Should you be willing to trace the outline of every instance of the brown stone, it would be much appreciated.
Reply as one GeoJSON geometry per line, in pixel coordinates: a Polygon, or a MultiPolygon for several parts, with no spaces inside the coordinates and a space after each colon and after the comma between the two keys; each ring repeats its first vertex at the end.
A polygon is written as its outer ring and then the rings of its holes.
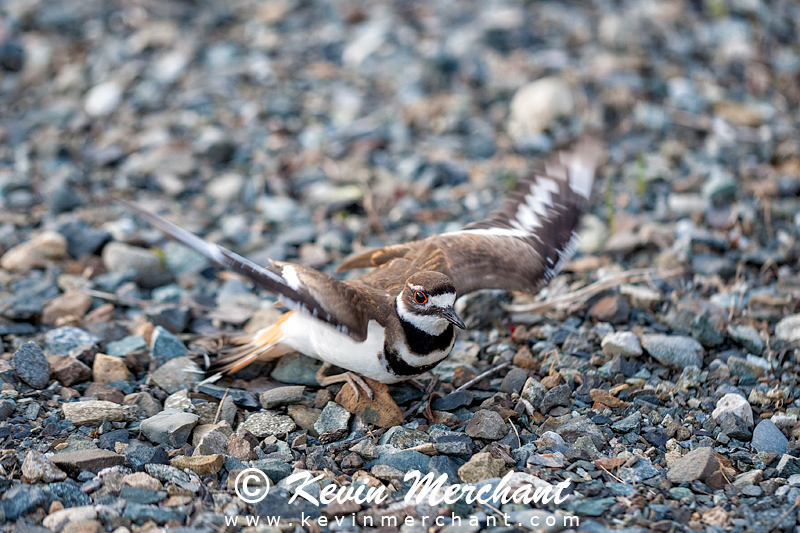
{"type": "Polygon", "coordinates": [[[71,522],[64,526],[60,533],[102,533],[104,530],[101,523],[96,520],[87,520],[85,521],[81,521],[71,522]]]}
{"type": "Polygon", "coordinates": [[[561,384],[562,380],[559,374],[549,375],[545,377],[541,380],[541,384],[547,389],[549,390],[561,384]]]}
{"type": "Polygon", "coordinates": [[[0,267],[7,270],[29,271],[33,268],[43,268],[49,265],[52,260],[67,258],[67,242],[64,236],[54,231],[44,231],[30,240],[15,246],[8,250],[0,259],[0,267]]]}
{"type": "Polygon", "coordinates": [[[336,403],[340,404],[351,413],[357,415],[363,422],[385,428],[401,425],[404,421],[403,413],[392,398],[387,385],[364,377],[365,382],[369,385],[374,394],[374,399],[370,399],[363,390],[357,400],[354,391],[349,385],[342,388],[336,397],[336,403]]]}
{"type": "Polygon", "coordinates": [[[518,350],[513,359],[513,364],[518,367],[527,370],[531,370],[536,368],[536,362],[530,350],[527,346],[524,346],[518,350]]]}
{"type": "Polygon", "coordinates": [[[240,431],[231,435],[228,438],[226,445],[228,454],[242,461],[250,461],[258,458],[254,449],[258,444],[257,439],[245,430],[240,430],[240,431]]]}
{"type": "Polygon", "coordinates": [[[609,392],[602,389],[590,389],[590,395],[595,404],[599,404],[613,409],[621,407],[625,407],[629,405],[629,403],[618,399],[610,394],[609,392]]]}
{"type": "Polygon", "coordinates": [[[157,491],[162,489],[162,483],[157,479],[144,472],[137,472],[125,475],[122,479],[122,482],[133,487],[142,488],[157,491]]]}
{"type": "Polygon", "coordinates": [[[489,452],[481,452],[473,455],[467,463],[463,465],[458,469],[458,473],[463,482],[470,483],[476,483],[485,479],[500,477],[505,469],[505,460],[494,458],[489,452]]]}
{"type": "Polygon", "coordinates": [[[78,473],[83,470],[87,470],[91,472],[96,473],[105,468],[118,465],[125,464],[126,457],[104,449],[84,449],[75,451],[59,453],[51,455],[50,458],[57,466],[68,473],[78,473]]]}
{"type": "Polygon", "coordinates": [[[51,370],[51,376],[57,380],[63,386],[68,387],[74,384],[88,380],[92,377],[92,373],[91,369],[77,358],[65,355],[53,355],[48,358],[51,370]]]}
{"type": "Polygon", "coordinates": [[[321,409],[310,408],[299,404],[287,406],[287,413],[294,421],[297,426],[303,430],[306,430],[315,436],[316,432],[313,428],[314,424],[321,413],[321,409]]]}
{"type": "Polygon", "coordinates": [[[221,454],[214,455],[190,456],[178,456],[171,460],[171,465],[181,470],[188,468],[200,476],[214,474],[218,472],[222,468],[224,461],[224,456],[221,454]]]}
{"type": "Polygon", "coordinates": [[[112,386],[102,383],[94,382],[89,385],[84,393],[84,397],[95,397],[101,400],[107,401],[119,404],[122,404],[125,396],[122,391],[112,386]]]}
{"type": "Polygon", "coordinates": [[[98,353],[95,357],[93,368],[93,378],[95,382],[103,383],[107,383],[115,381],[129,381],[132,377],[125,363],[124,359],[106,354],[98,353]]]}
{"type": "Polygon", "coordinates": [[[92,297],[82,291],[76,290],[69,290],[63,294],[49,301],[44,308],[41,319],[42,323],[49,325],[55,325],[58,319],[70,316],[81,318],[85,315],[91,306],[92,302],[92,297]]]}
{"type": "Polygon", "coordinates": [[[613,295],[600,298],[589,310],[589,315],[596,320],[603,322],[609,322],[613,324],[623,324],[627,322],[630,314],[630,306],[625,298],[618,295],[613,295]]]}

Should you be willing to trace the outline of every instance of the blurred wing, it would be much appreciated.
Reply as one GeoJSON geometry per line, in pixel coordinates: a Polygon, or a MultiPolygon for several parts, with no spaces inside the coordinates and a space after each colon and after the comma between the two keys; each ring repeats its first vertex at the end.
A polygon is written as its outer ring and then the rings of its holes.
{"type": "Polygon", "coordinates": [[[143,219],[172,238],[222,266],[249,278],[265,289],[279,297],[286,306],[315,317],[329,324],[358,341],[366,340],[370,306],[363,302],[360,292],[348,283],[339,281],[316,270],[288,263],[271,261],[269,266],[261,266],[223,247],[205,240],[158,215],[126,201],[118,200],[143,219]]]}
{"type": "Polygon", "coordinates": [[[573,253],[577,242],[577,228],[581,217],[588,207],[596,168],[603,154],[602,146],[598,141],[586,140],[568,152],[561,152],[539,172],[521,182],[500,208],[483,221],[470,224],[461,230],[428,238],[421,241],[384,248],[364,253],[347,260],[339,269],[359,267],[380,266],[395,258],[416,256],[421,250],[432,245],[444,253],[445,260],[440,270],[449,275],[454,283],[459,295],[483,289],[501,289],[533,293],[558,272],[573,253]]]}

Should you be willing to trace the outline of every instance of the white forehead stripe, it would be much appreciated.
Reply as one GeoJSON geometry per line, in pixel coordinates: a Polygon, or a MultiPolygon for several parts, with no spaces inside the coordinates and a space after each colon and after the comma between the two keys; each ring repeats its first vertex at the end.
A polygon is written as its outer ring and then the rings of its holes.
{"type": "Polygon", "coordinates": [[[436,307],[440,307],[444,308],[449,307],[453,305],[455,301],[455,293],[446,293],[429,297],[429,302],[436,307]]]}

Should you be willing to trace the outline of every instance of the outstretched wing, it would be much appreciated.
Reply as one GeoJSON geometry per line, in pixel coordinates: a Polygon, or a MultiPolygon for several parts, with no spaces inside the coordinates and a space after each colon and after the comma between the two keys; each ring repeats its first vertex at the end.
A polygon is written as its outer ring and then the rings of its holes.
{"type": "Polygon", "coordinates": [[[601,143],[588,139],[568,152],[560,152],[538,172],[521,182],[500,208],[483,221],[473,223],[458,231],[430,237],[421,241],[383,248],[360,254],[344,262],[339,269],[388,265],[390,260],[415,257],[422,248],[436,247],[446,256],[441,269],[452,278],[459,295],[483,289],[502,289],[533,293],[546,281],[556,274],[573,253],[577,242],[576,230],[581,217],[588,207],[596,168],[603,154],[601,143]]]}
{"type": "Polygon", "coordinates": [[[329,324],[358,341],[366,340],[368,323],[371,317],[370,310],[374,307],[363,301],[363,294],[349,283],[340,281],[313,269],[289,263],[272,261],[266,266],[261,266],[223,247],[205,240],[156,214],[124,200],[118,200],[143,219],[169,236],[224,267],[248,277],[260,286],[278,296],[288,307],[313,316],[329,324]]]}

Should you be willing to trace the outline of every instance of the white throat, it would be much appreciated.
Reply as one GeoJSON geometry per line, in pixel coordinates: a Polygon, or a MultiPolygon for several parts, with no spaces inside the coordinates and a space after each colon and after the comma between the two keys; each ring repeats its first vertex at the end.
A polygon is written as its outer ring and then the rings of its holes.
{"type": "Polygon", "coordinates": [[[419,329],[430,335],[438,336],[446,330],[449,324],[447,320],[438,316],[432,315],[423,315],[417,314],[407,308],[402,298],[402,292],[396,297],[396,306],[398,314],[402,319],[410,323],[419,329]]]}

